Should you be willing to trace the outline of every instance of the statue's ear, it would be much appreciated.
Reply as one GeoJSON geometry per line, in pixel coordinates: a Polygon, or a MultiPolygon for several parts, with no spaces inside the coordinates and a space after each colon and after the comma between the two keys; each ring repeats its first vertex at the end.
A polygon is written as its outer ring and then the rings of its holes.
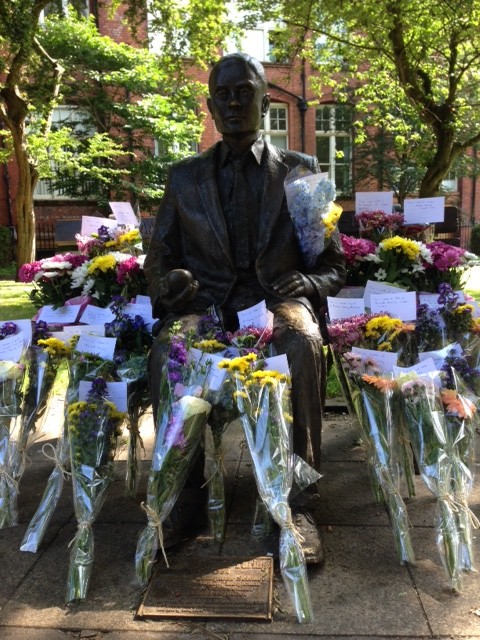
{"type": "Polygon", "coordinates": [[[265,116],[269,108],[270,102],[270,96],[269,94],[265,94],[262,100],[262,116],[265,116]]]}
{"type": "Polygon", "coordinates": [[[207,105],[209,112],[212,116],[213,118],[213,107],[211,97],[207,98],[207,105]]]}

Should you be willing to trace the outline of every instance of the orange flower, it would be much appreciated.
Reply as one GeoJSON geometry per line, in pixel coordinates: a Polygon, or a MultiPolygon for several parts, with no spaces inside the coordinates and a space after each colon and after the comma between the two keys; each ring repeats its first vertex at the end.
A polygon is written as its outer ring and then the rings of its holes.
{"type": "Polygon", "coordinates": [[[467,418],[471,419],[476,410],[476,406],[469,400],[463,396],[459,396],[455,390],[443,389],[440,392],[442,401],[445,405],[447,409],[447,412],[452,413],[462,418],[467,418]]]}
{"type": "Polygon", "coordinates": [[[375,388],[379,389],[382,393],[386,393],[387,391],[392,390],[396,388],[396,384],[395,380],[365,374],[362,375],[362,379],[369,384],[373,385],[375,388]]]}

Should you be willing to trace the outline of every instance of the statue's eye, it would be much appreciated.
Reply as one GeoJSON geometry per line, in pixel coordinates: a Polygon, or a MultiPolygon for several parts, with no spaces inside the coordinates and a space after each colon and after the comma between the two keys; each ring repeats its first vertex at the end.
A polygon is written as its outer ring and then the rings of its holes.
{"type": "Polygon", "coordinates": [[[224,100],[228,99],[228,91],[224,89],[219,89],[221,90],[217,90],[215,94],[216,98],[223,101],[224,100]]]}

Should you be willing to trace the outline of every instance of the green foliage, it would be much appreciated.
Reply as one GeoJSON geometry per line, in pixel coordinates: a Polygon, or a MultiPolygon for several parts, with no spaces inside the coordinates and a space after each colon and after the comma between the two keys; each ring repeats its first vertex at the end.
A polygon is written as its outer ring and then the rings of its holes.
{"type": "Polygon", "coordinates": [[[14,249],[12,232],[11,228],[4,226],[0,226],[0,267],[8,267],[12,262],[14,258],[14,249]]]}
{"type": "Polygon", "coordinates": [[[357,142],[371,142],[373,127],[380,127],[384,132],[393,163],[398,163],[397,177],[384,173],[377,159],[372,164],[372,174],[405,189],[414,171],[421,196],[437,195],[442,181],[452,166],[480,137],[480,70],[477,62],[480,55],[480,1],[460,0],[454,3],[418,0],[374,0],[354,1],[320,0],[313,4],[308,0],[299,0],[293,3],[286,0],[241,0],[240,5],[258,19],[278,20],[284,29],[283,47],[311,61],[316,68],[316,77],[312,81],[312,88],[320,93],[322,85],[329,85],[338,101],[354,105],[356,113],[355,128],[357,142]]]}
{"type": "Polygon", "coordinates": [[[472,229],[471,232],[470,247],[470,251],[480,256],[480,224],[476,224],[472,229]]]}

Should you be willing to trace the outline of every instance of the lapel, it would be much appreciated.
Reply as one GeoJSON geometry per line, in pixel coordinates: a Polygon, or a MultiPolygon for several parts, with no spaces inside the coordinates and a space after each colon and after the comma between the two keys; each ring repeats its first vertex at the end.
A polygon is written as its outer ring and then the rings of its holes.
{"type": "Polygon", "coordinates": [[[276,222],[280,214],[284,193],[284,181],[287,175],[289,168],[283,161],[284,156],[281,150],[265,142],[265,180],[262,205],[261,209],[259,231],[259,249],[265,247],[269,241],[276,222]]]}
{"type": "Polygon", "coordinates": [[[226,222],[221,208],[216,181],[216,168],[215,163],[217,155],[218,144],[216,144],[199,157],[195,172],[195,179],[201,202],[203,206],[205,217],[208,221],[214,236],[217,240],[223,251],[229,263],[233,265],[233,258],[231,252],[226,222]]]}

